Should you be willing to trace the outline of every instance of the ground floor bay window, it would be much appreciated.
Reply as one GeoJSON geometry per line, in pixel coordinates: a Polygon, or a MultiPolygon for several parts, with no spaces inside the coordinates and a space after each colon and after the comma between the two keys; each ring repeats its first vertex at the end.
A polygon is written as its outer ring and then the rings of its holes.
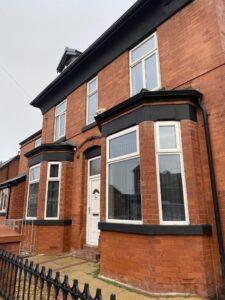
{"type": "Polygon", "coordinates": [[[57,162],[52,162],[48,164],[47,184],[46,185],[46,199],[45,214],[45,218],[48,219],[58,219],[59,215],[59,207],[60,187],[61,167],[61,163],[57,162]]]}
{"type": "Polygon", "coordinates": [[[183,161],[182,144],[181,139],[180,122],[157,122],[155,125],[155,134],[156,146],[157,166],[158,190],[160,217],[160,222],[163,224],[188,224],[189,222],[186,187],[183,161]]]}
{"type": "Polygon", "coordinates": [[[138,127],[134,127],[110,136],[107,140],[107,217],[108,221],[127,222],[140,222],[142,219],[141,198],[140,177],[139,139],[138,127]]]}
{"type": "Polygon", "coordinates": [[[40,165],[36,165],[30,168],[29,177],[28,197],[27,204],[27,212],[26,214],[27,218],[35,218],[37,217],[37,213],[38,195],[39,188],[40,174],[40,165]]]}
{"type": "Polygon", "coordinates": [[[9,189],[7,188],[5,189],[0,190],[0,213],[5,213],[7,209],[9,194],[9,189]]]}

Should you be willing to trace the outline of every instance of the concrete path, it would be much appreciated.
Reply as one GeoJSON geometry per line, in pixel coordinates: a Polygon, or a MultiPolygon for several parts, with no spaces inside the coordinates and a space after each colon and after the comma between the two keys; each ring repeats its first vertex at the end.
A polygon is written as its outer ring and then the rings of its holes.
{"type": "MultiPolygon", "coordinates": [[[[93,297],[95,294],[96,288],[100,288],[102,290],[103,298],[105,300],[110,300],[110,294],[116,294],[117,300],[146,300],[153,299],[162,300],[169,299],[166,297],[160,297],[148,296],[138,292],[116,284],[108,282],[98,278],[98,264],[94,262],[89,262],[76,257],[70,255],[56,256],[39,255],[39,256],[30,257],[29,260],[34,262],[46,267],[46,270],[52,268],[54,272],[60,272],[61,276],[68,275],[72,283],[73,279],[79,279],[79,287],[82,291],[84,283],[89,283],[91,292],[93,297]]],[[[191,297],[187,298],[183,297],[172,297],[171,300],[200,300],[200,298],[191,297]]]]}

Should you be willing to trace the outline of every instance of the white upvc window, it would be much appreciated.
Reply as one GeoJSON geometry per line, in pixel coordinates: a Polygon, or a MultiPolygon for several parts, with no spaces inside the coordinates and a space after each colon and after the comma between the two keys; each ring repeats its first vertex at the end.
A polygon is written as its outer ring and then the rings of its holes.
{"type": "Polygon", "coordinates": [[[160,68],[159,63],[158,46],[156,33],[154,33],[130,51],[130,78],[131,96],[140,93],[143,88],[147,89],[151,91],[157,90],[161,88],[160,68]]]}
{"type": "Polygon", "coordinates": [[[106,182],[107,186],[107,211],[106,213],[108,222],[127,223],[142,223],[142,212],[141,191],[140,168],[139,133],[138,126],[136,126],[112,135],[107,138],[107,178],[106,182]]]}
{"type": "Polygon", "coordinates": [[[189,224],[189,217],[186,186],[184,167],[181,135],[180,122],[170,121],[172,122],[155,122],[155,136],[156,152],[158,193],[159,204],[160,223],[164,225],[182,225],[189,224]]]}
{"type": "Polygon", "coordinates": [[[67,100],[62,101],[60,104],[56,106],[55,111],[55,122],[54,137],[54,141],[56,141],[65,136],[66,130],[66,114],[67,104],[67,100]]]}
{"type": "Polygon", "coordinates": [[[96,113],[98,109],[98,77],[96,77],[87,83],[87,95],[86,114],[86,124],[88,125],[96,121],[95,120],[96,113]]]}
{"type": "Polygon", "coordinates": [[[9,194],[9,189],[8,188],[0,190],[0,211],[1,213],[5,213],[7,209],[9,194]]]}
{"type": "Polygon", "coordinates": [[[42,141],[41,137],[35,140],[35,148],[36,148],[40,146],[41,146],[42,141]]]}
{"type": "Polygon", "coordinates": [[[40,164],[39,164],[30,168],[29,174],[29,178],[28,195],[27,201],[26,218],[29,219],[36,219],[37,217],[38,196],[39,189],[40,173],[40,164]]]}
{"type": "Polygon", "coordinates": [[[46,190],[45,211],[45,219],[57,219],[59,218],[60,190],[61,170],[61,163],[59,162],[49,162],[48,165],[47,177],[46,190]]]}

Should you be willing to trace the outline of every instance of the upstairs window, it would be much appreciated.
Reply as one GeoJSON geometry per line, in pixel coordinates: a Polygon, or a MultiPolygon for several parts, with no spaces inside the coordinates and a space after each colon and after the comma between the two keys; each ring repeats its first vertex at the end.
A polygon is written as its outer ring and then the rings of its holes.
{"type": "Polygon", "coordinates": [[[130,66],[131,88],[131,92],[132,96],[140,92],[143,88],[147,89],[151,91],[156,90],[160,88],[160,76],[159,61],[158,54],[157,37],[155,33],[152,35],[130,51],[130,66]]]}
{"type": "Polygon", "coordinates": [[[48,219],[58,219],[59,215],[59,207],[60,187],[61,167],[61,163],[57,162],[53,162],[48,164],[47,184],[46,199],[45,218],[48,219]]]}
{"type": "Polygon", "coordinates": [[[8,203],[9,191],[9,189],[5,188],[7,189],[0,190],[0,212],[4,212],[2,213],[6,212],[7,207],[8,203]]]}
{"type": "Polygon", "coordinates": [[[188,224],[189,222],[186,187],[183,160],[182,145],[181,141],[180,124],[179,122],[158,122],[155,124],[156,140],[157,171],[158,181],[158,190],[160,213],[160,220],[162,224],[188,224]]]}
{"type": "Polygon", "coordinates": [[[56,141],[65,136],[66,126],[66,112],[67,102],[65,99],[63,102],[56,106],[55,113],[55,125],[54,140],[56,141]]]}
{"type": "Polygon", "coordinates": [[[86,124],[88,125],[96,121],[95,120],[96,113],[98,109],[98,79],[96,76],[95,78],[88,82],[87,85],[87,107],[86,124]]]}
{"type": "Polygon", "coordinates": [[[39,145],[40,147],[42,142],[41,138],[39,138],[35,140],[35,148],[39,147],[39,145]]]}
{"type": "Polygon", "coordinates": [[[142,218],[141,199],[140,169],[140,167],[138,133],[138,127],[134,127],[111,136],[107,140],[107,187],[108,201],[107,205],[108,209],[108,221],[130,223],[137,222],[141,222],[142,218]]]}
{"type": "Polygon", "coordinates": [[[37,213],[38,195],[39,188],[40,172],[40,165],[37,165],[30,168],[29,177],[29,188],[28,193],[27,212],[27,218],[35,218],[37,217],[37,213]]]}

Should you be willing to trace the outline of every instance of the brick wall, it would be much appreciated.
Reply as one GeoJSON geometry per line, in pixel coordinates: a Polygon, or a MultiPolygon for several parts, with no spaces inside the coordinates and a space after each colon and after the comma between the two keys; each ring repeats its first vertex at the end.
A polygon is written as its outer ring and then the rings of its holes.
{"type": "Polygon", "coordinates": [[[11,188],[10,195],[10,200],[8,210],[8,219],[22,219],[24,216],[25,197],[25,195],[26,181],[23,181],[16,186],[12,186],[11,188]]]}
{"type": "Polygon", "coordinates": [[[1,168],[0,169],[0,183],[8,180],[9,179],[16,177],[18,175],[19,159],[18,157],[11,161],[5,166],[1,168]]]}

